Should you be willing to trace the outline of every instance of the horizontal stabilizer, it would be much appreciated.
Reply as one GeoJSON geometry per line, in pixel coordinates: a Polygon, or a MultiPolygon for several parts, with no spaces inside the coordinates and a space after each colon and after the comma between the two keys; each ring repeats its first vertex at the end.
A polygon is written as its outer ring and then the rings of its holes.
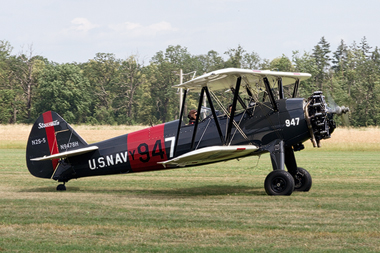
{"type": "Polygon", "coordinates": [[[198,149],[184,154],[167,161],[161,162],[157,162],[165,167],[178,167],[176,166],[182,167],[192,165],[198,165],[216,162],[226,160],[234,159],[251,155],[260,148],[252,145],[237,145],[235,146],[214,146],[198,149]]]}
{"type": "Polygon", "coordinates": [[[46,156],[30,159],[32,161],[43,161],[55,159],[65,158],[79,155],[87,153],[98,149],[98,147],[96,146],[91,146],[87,147],[74,150],[58,153],[52,155],[46,156]]]}

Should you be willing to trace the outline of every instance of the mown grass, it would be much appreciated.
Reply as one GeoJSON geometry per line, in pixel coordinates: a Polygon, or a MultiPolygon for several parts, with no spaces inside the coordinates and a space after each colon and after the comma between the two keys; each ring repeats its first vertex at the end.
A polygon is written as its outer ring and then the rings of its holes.
{"type": "Polygon", "coordinates": [[[299,165],[309,170],[313,178],[313,185],[309,193],[295,192],[289,197],[267,196],[263,187],[264,179],[271,169],[269,156],[256,157],[199,167],[145,173],[86,178],[70,181],[65,192],[56,192],[56,181],[35,178],[28,173],[25,163],[25,149],[0,149],[0,251],[7,252],[380,252],[380,158],[378,150],[354,151],[328,147],[320,149],[309,148],[296,154],[299,165]]]}
{"type": "MultiPolygon", "coordinates": [[[[268,155],[198,167],[136,174],[86,178],[70,181],[65,192],[56,192],[56,181],[34,178],[27,170],[25,163],[25,148],[30,129],[28,125],[0,126],[0,251],[7,252],[245,252],[380,252],[380,128],[352,129],[336,129],[331,139],[322,142],[322,149],[312,148],[309,142],[305,143],[307,149],[296,153],[298,165],[307,169],[313,177],[313,185],[309,193],[294,192],[290,197],[273,197],[266,195],[263,185],[265,177],[272,170],[268,155]]],[[[114,127],[74,126],[76,130],[90,143],[133,131],[126,126],[114,127]]]]}

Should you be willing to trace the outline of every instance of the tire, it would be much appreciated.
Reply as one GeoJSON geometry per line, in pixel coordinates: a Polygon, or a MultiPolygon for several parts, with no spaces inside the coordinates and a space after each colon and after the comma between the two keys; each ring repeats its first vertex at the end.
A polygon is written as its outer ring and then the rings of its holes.
{"type": "Polygon", "coordinates": [[[66,191],[66,186],[63,184],[59,184],[56,189],[58,191],[66,191]]]}
{"type": "Polygon", "coordinates": [[[296,191],[301,191],[305,192],[309,191],[312,185],[312,178],[309,172],[306,170],[300,167],[297,168],[297,172],[294,176],[295,188],[296,191]]]}
{"type": "Polygon", "coordinates": [[[269,195],[291,195],[294,190],[294,180],[292,176],[289,172],[282,170],[274,170],[266,177],[264,185],[266,193],[269,195]]]}

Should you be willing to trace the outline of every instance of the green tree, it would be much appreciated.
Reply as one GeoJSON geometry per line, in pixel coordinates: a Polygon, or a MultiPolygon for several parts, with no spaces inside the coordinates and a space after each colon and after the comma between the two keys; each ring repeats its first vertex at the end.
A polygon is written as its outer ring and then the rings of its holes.
{"type": "Polygon", "coordinates": [[[370,47],[365,36],[361,39],[360,45],[360,49],[363,53],[367,59],[371,58],[372,53],[370,52],[372,51],[370,51],[372,47],[370,47]]]}
{"type": "Polygon", "coordinates": [[[337,49],[333,54],[332,64],[333,62],[332,68],[335,72],[337,74],[343,77],[345,72],[347,69],[348,47],[342,39],[341,42],[337,49]]]}
{"type": "Polygon", "coordinates": [[[154,76],[151,88],[151,97],[153,101],[150,102],[154,105],[154,110],[152,113],[159,122],[166,122],[175,119],[179,113],[179,97],[175,90],[172,86],[179,83],[178,69],[183,69],[184,74],[185,73],[191,72],[194,65],[193,59],[186,49],[179,46],[170,46],[166,49],[165,53],[161,51],[154,56],[151,61],[151,66],[148,70],[150,75],[154,76]]]}
{"type": "Polygon", "coordinates": [[[9,61],[10,55],[12,48],[9,42],[5,41],[0,41],[0,123],[4,124],[5,123],[11,123],[12,115],[13,111],[12,104],[15,95],[10,86],[9,81],[11,70],[9,65],[9,61]]]}
{"type": "Polygon", "coordinates": [[[300,83],[299,93],[299,97],[309,97],[312,93],[318,89],[318,88],[315,81],[315,77],[317,73],[317,67],[315,58],[309,53],[304,51],[303,55],[300,55],[298,51],[293,51],[292,61],[293,61],[296,73],[297,72],[308,73],[312,75],[312,78],[310,78],[300,83]]]}
{"type": "Polygon", "coordinates": [[[74,123],[86,123],[86,118],[90,113],[89,109],[91,102],[90,88],[88,79],[84,77],[79,67],[73,64],[50,64],[45,67],[39,79],[39,85],[37,89],[37,96],[34,105],[34,116],[36,117],[45,111],[52,110],[56,112],[69,122],[74,123]]]}
{"type": "Polygon", "coordinates": [[[225,54],[229,56],[229,58],[225,63],[225,68],[231,68],[229,67],[236,68],[241,68],[243,64],[244,53],[246,52],[242,47],[241,45],[237,45],[239,46],[235,49],[230,49],[223,54],[225,54]]]}
{"type": "Polygon", "coordinates": [[[216,51],[212,50],[210,50],[207,54],[203,55],[199,55],[194,57],[194,61],[197,62],[195,68],[191,71],[195,71],[200,75],[216,70],[220,69],[224,69],[225,63],[223,59],[216,51]]]}
{"type": "Polygon", "coordinates": [[[116,59],[114,54],[104,53],[97,53],[94,59],[88,62],[82,66],[85,75],[88,79],[92,88],[91,94],[94,98],[92,106],[93,113],[93,117],[90,121],[95,124],[99,123],[102,124],[112,124],[116,123],[114,115],[115,115],[115,111],[113,107],[113,102],[117,95],[114,91],[115,91],[115,86],[119,81],[120,72],[119,69],[121,64],[119,59],[116,59]]]}
{"type": "Polygon", "coordinates": [[[353,100],[353,112],[352,116],[353,122],[356,126],[363,126],[376,125],[377,123],[379,103],[379,95],[378,97],[380,75],[379,70],[379,66],[376,61],[367,56],[367,51],[362,47],[352,47],[354,57],[355,55],[355,67],[353,75],[352,74],[353,83],[351,92],[351,96],[353,100]]]}
{"type": "Polygon", "coordinates": [[[261,67],[261,59],[259,55],[255,52],[250,52],[252,53],[245,53],[243,56],[241,67],[245,69],[260,69],[261,67]]]}
{"type": "Polygon", "coordinates": [[[275,58],[275,59],[271,61],[270,66],[271,66],[271,70],[275,70],[279,71],[290,72],[294,71],[294,67],[293,67],[292,63],[289,58],[287,58],[283,53],[282,57],[275,58]]]}
{"type": "Polygon", "coordinates": [[[148,81],[143,73],[143,67],[138,61],[137,57],[132,56],[121,62],[119,70],[119,76],[118,83],[115,85],[114,90],[116,96],[113,102],[113,106],[116,111],[116,116],[118,123],[127,123],[131,124],[135,122],[137,118],[134,112],[138,113],[137,104],[135,100],[135,96],[138,88],[148,81]]]}
{"type": "Polygon", "coordinates": [[[324,37],[322,37],[318,44],[314,47],[313,52],[313,58],[315,59],[315,63],[317,67],[317,72],[315,78],[317,84],[320,90],[323,90],[323,84],[325,80],[330,78],[329,76],[330,60],[331,60],[329,55],[330,51],[330,44],[326,41],[324,37]]]}
{"type": "Polygon", "coordinates": [[[19,114],[22,115],[24,122],[32,122],[31,116],[31,112],[32,104],[34,96],[34,90],[38,84],[38,78],[40,74],[43,70],[47,60],[40,56],[33,56],[33,51],[31,46],[29,51],[25,53],[21,53],[13,62],[12,72],[18,84],[23,92],[22,101],[24,105],[22,109],[19,110],[19,114]]]}
{"type": "Polygon", "coordinates": [[[155,78],[157,70],[157,66],[155,64],[151,64],[143,68],[142,72],[147,78],[147,82],[142,83],[139,87],[136,92],[136,96],[139,98],[136,102],[136,107],[138,108],[138,112],[136,115],[136,120],[140,123],[146,125],[153,125],[161,123],[157,117],[156,110],[157,112],[157,102],[154,98],[152,92],[153,85],[157,82],[155,78]]]}
{"type": "Polygon", "coordinates": [[[11,55],[12,48],[8,41],[0,41],[0,101],[1,105],[0,112],[0,123],[17,123],[18,115],[24,111],[24,102],[23,92],[16,77],[15,72],[17,69],[17,61],[16,57],[11,55]]]}

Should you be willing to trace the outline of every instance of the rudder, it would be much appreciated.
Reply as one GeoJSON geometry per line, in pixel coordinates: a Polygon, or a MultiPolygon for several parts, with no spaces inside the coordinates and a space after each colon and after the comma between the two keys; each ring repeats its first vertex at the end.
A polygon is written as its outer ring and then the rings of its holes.
{"type": "Polygon", "coordinates": [[[55,159],[46,161],[31,161],[31,159],[39,157],[47,156],[74,149],[82,148],[88,146],[88,145],[62,117],[55,112],[49,111],[42,114],[36,121],[33,126],[28,139],[26,154],[26,161],[29,172],[33,175],[40,178],[51,178],[58,165],[59,159],[55,159]]]}

